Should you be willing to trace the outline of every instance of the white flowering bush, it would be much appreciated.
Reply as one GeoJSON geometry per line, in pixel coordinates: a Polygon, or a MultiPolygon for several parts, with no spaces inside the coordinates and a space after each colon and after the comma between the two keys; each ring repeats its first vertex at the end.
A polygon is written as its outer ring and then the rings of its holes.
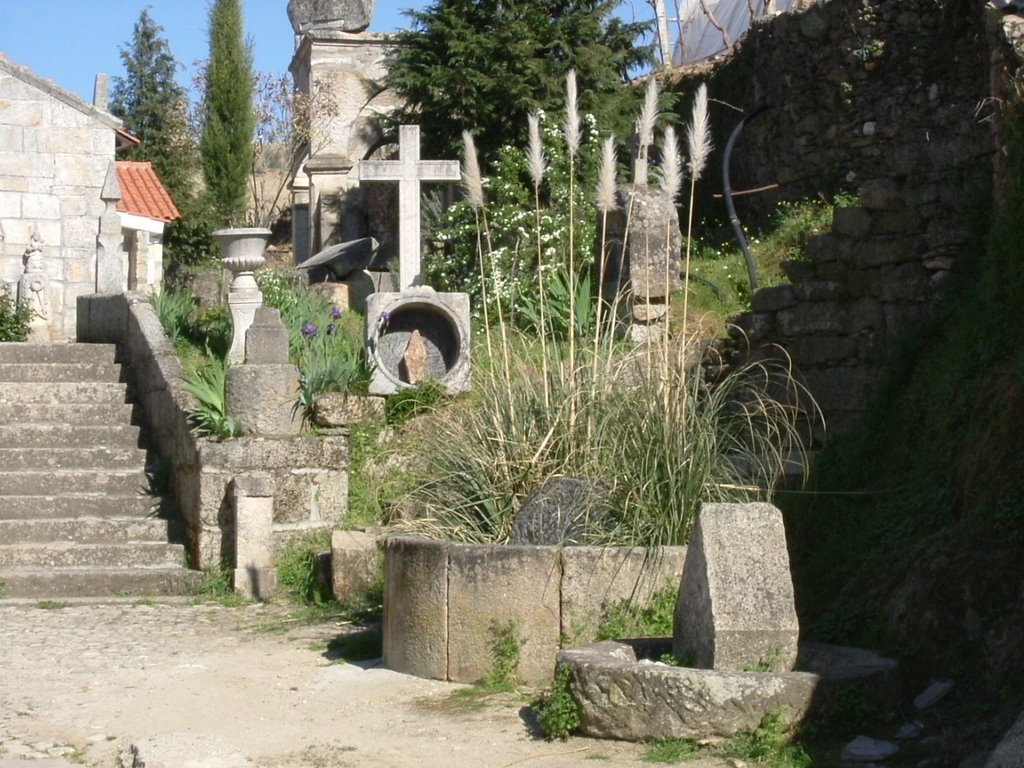
{"type": "MultiPolygon", "coordinates": [[[[570,226],[574,226],[573,246],[575,253],[577,295],[591,296],[591,276],[597,219],[592,198],[599,149],[594,117],[583,116],[581,148],[575,162],[576,181],[573,185],[573,210],[570,215],[569,159],[560,127],[540,114],[540,119],[550,167],[545,177],[539,218],[523,150],[506,146],[499,151],[491,173],[481,180],[487,197],[486,226],[489,242],[483,243],[476,210],[465,200],[450,206],[435,237],[442,246],[424,260],[425,281],[439,290],[468,292],[473,298],[474,310],[482,316],[484,295],[490,317],[497,317],[499,301],[504,318],[521,328],[538,330],[537,266],[543,271],[547,297],[554,314],[547,319],[554,335],[567,335],[569,306],[563,295],[568,281],[570,226]],[[481,276],[480,252],[485,260],[481,276]]],[[[582,335],[588,329],[577,328],[582,335]]]]}

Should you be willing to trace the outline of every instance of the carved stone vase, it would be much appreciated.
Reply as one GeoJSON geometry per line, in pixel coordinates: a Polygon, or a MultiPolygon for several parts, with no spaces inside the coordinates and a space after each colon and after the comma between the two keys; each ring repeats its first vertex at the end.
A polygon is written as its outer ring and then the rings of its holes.
{"type": "Polygon", "coordinates": [[[228,356],[228,365],[238,365],[244,362],[246,332],[253,322],[256,310],[263,305],[263,297],[253,274],[265,261],[264,252],[271,230],[264,228],[227,228],[214,231],[213,236],[221,248],[223,266],[233,274],[228,296],[228,304],[232,321],[232,341],[228,356]]]}

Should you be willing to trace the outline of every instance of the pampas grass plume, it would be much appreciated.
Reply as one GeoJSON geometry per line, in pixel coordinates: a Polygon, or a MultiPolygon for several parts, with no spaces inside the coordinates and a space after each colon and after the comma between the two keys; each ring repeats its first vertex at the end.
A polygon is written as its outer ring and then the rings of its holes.
{"type": "Polygon", "coordinates": [[[472,134],[468,131],[463,131],[464,157],[462,172],[464,186],[468,202],[474,210],[480,210],[484,205],[484,197],[481,174],[474,140],[472,134]]]}
{"type": "Polygon", "coordinates": [[[616,180],[617,160],[614,137],[609,135],[602,146],[602,155],[599,174],[597,193],[595,199],[596,206],[601,213],[608,213],[616,207],[616,180]]]}
{"type": "Polygon", "coordinates": [[[528,115],[529,135],[529,145],[527,153],[527,161],[530,175],[535,187],[540,187],[547,167],[540,135],[539,116],[535,113],[528,115]]]}
{"type": "Polygon", "coordinates": [[[658,115],[658,87],[656,79],[653,75],[649,77],[644,103],[641,113],[638,129],[640,145],[647,146],[653,145],[655,126],[658,115]]]}
{"type": "Polygon", "coordinates": [[[663,169],[662,188],[674,201],[681,189],[683,177],[682,165],[679,146],[674,129],[671,125],[665,128],[663,143],[663,169]]]}
{"type": "Polygon", "coordinates": [[[708,118],[708,108],[707,89],[705,84],[701,84],[695,96],[692,119],[688,129],[689,163],[691,177],[694,181],[699,178],[705,166],[712,147],[708,118]]]}
{"type": "Polygon", "coordinates": [[[566,79],[567,98],[566,103],[566,116],[564,129],[568,150],[571,156],[575,157],[578,153],[581,141],[580,118],[578,107],[576,70],[570,70],[566,79]]]}

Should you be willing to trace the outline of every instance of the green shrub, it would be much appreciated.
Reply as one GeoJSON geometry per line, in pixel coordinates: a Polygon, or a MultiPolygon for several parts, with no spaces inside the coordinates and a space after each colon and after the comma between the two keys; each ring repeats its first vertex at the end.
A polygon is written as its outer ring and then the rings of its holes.
{"type": "Polygon", "coordinates": [[[565,740],[577,730],[582,722],[579,707],[571,691],[572,672],[568,665],[559,664],[551,688],[532,705],[538,716],[538,722],[548,740],[565,740]]]}
{"type": "Polygon", "coordinates": [[[489,630],[491,645],[490,651],[491,665],[481,683],[481,687],[490,692],[506,692],[514,690],[518,683],[518,669],[520,658],[520,650],[522,642],[518,635],[516,622],[511,620],[504,622],[492,621],[489,630]]]}
{"type": "Polygon", "coordinates": [[[17,301],[12,297],[8,286],[4,285],[0,287],[0,342],[23,342],[27,340],[29,331],[29,324],[34,316],[33,312],[27,304],[17,301]]]}
{"type": "Polygon", "coordinates": [[[602,640],[638,637],[664,637],[672,634],[675,610],[678,597],[678,586],[667,585],[652,596],[651,601],[646,605],[638,607],[633,599],[620,600],[609,606],[598,630],[598,639],[602,640]]]}
{"type": "Polygon", "coordinates": [[[725,756],[742,760],[767,763],[775,768],[809,768],[812,764],[812,760],[802,746],[793,743],[791,730],[779,712],[773,711],[766,714],[757,728],[752,731],[738,733],[720,749],[725,756]]]}
{"type": "Polygon", "coordinates": [[[444,387],[436,381],[426,380],[412,387],[401,389],[385,401],[385,420],[388,425],[394,427],[399,427],[415,417],[435,410],[439,404],[445,400],[446,394],[444,387]]]}
{"type": "Polygon", "coordinates": [[[294,600],[300,603],[319,606],[330,602],[333,598],[329,586],[320,582],[318,570],[318,552],[330,548],[330,531],[325,530],[290,537],[277,553],[275,559],[278,586],[294,600]]]}

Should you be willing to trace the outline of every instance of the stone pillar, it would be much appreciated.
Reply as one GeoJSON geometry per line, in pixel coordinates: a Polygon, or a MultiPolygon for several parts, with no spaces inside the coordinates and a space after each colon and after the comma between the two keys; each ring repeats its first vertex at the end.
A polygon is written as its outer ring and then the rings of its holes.
{"type": "Polygon", "coordinates": [[[114,162],[111,160],[101,193],[101,199],[105,205],[105,210],[100,219],[96,250],[96,292],[100,294],[118,294],[124,292],[128,286],[122,265],[121,254],[122,234],[119,216],[116,207],[122,195],[118,184],[114,162]]]}
{"type": "Polygon", "coordinates": [[[274,481],[267,472],[252,472],[235,476],[232,485],[232,494],[235,516],[235,555],[234,590],[249,599],[264,599],[273,593],[276,586],[276,571],[273,564],[273,551],[272,540],[274,481]]]}
{"type": "Polygon", "coordinates": [[[246,332],[243,364],[230,366],[227,373],[226,390],[227,409],[245,434],[265,436],[295,436],[301,431],[302,419],[296,408],[299,385],[299,373],[295,366],[288,363],[288,332],[280,318],[279,310],[261,306],[255,311],[252,324],[246,332]]]}
{"type": "Polygon", "coordinates": [[[682,239],[675,203],[665,191],[648,187],[637,187],[627,204],[629,208],[629,226],[626,242],[631,298],[631,318],[630,334],[634,341],[645,341],[650,334],[660,335],[664,331],[671,294],[680,288],[680,258],[682,239]]]}

